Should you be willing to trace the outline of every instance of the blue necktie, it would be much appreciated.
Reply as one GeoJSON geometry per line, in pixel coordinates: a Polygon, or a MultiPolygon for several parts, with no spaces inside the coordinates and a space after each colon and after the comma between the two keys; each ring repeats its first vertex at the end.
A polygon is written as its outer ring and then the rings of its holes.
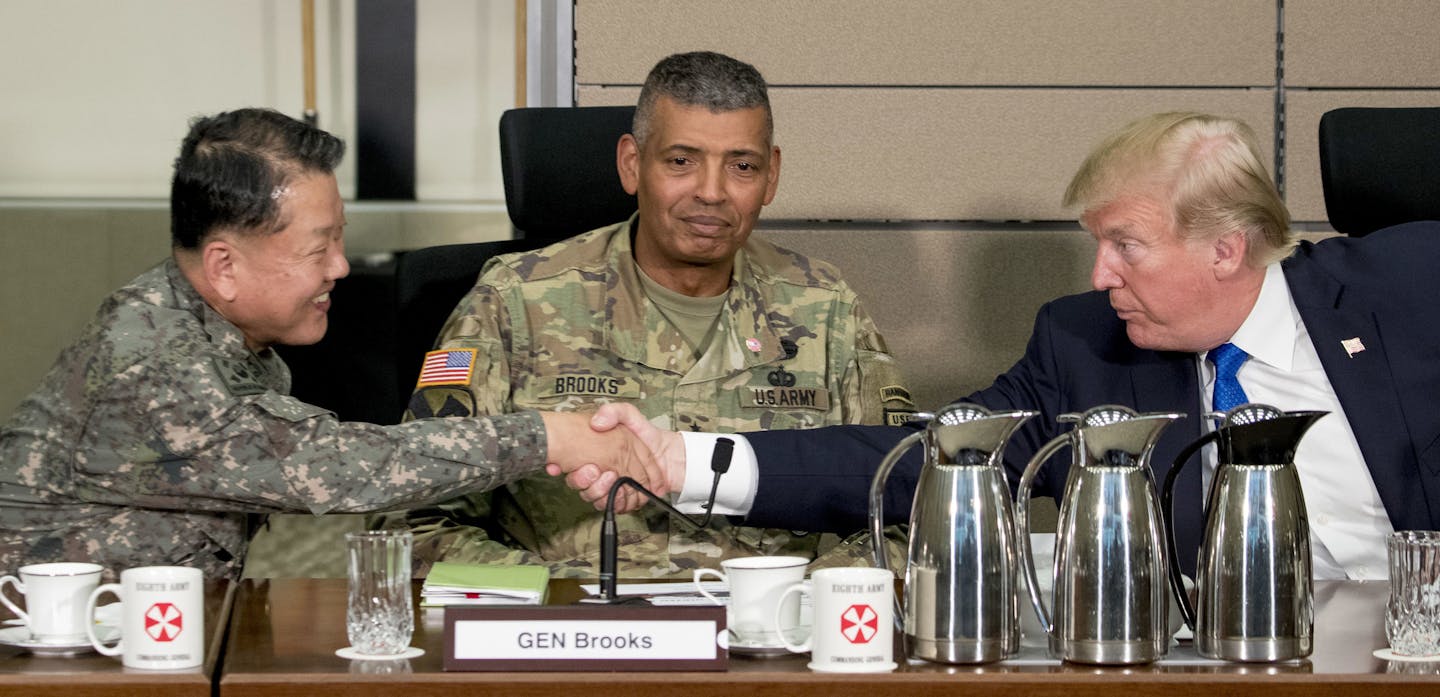
{"type": "Polygon", "coordinates": [[[1248,397],[1236,377],[1239,368],[1250,357],[1245,351],[1230,343],[1225,343],[1208,352],[1207,359],[1215,365],[1216,371],[1212,406],[1215,411],[1227,412],[1234,407],[1249,402],[1248,397]]]}

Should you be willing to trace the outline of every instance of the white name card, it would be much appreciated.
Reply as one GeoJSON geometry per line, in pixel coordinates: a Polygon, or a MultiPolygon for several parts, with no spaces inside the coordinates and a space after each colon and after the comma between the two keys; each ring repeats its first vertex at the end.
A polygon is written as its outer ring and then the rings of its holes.
{"type": "Polygon", "coordinates": [[[725,630],[725,610],[721,607],[573,606],[446,607],[444,670],[508,671],[679,670],[726,670],[728,656],[717,640],[725,630]]]}

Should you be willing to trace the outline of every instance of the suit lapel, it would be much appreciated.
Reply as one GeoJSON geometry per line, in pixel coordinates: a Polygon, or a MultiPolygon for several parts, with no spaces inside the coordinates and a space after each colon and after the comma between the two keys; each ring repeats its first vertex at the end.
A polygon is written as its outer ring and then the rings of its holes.
{"type": "Polygon", "coordinates": [[[1286,263],[1285,273],[1293,297],[1332,387],[1342,405],[1378,491],[1393,522],[1397,521],[1396,512],[1408,510],[1405,472],[1416,467],[1409,445],[1413,441],[1404,431],[1406,424],[1377,319],[1370,308],[1345,308],[1344,285],[1327,276],[1305,272],[1303,265],[1286,263]]]}

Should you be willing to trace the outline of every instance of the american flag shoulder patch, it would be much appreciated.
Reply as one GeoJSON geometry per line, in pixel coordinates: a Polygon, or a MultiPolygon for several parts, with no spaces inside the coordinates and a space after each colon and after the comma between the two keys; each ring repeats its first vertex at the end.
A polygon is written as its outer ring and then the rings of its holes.
{"type": "Polygon", "coordinates": [[[475,361],[476,349],[431,350],[425,356],[417,383],[416,388],[435,385],[469,384],[471,378],[475,361]]]}

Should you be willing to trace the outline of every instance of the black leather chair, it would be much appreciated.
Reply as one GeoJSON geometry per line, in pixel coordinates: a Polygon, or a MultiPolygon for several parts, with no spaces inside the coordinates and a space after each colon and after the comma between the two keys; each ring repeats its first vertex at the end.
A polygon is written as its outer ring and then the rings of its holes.
{"type": "Polygon", "coordinates": [[[336,283],[327,336],[314,346],[280,348],[294,375],[292,395],[335,412],[341,419],[384,424],[397,423],[414,388],[424,353],[430,349],[456,304],[473,285],[485,262],[495,255],[532,249],[625,219],[636,210],[636,199],[623,191],[615,165],[616,143],[630,128],[634,107],[515,108],[502,115],[499,127],[503,179],[508,213],[515,228],[515,240],[445,245],[395,253],[387,262],[368,266],[352,260],[352,275],[336,283]]]}
{"type": "Polygon", "coordinates": [[[429,351],[455,306],[474,283],[485,262],[496,255],[533,249],[627,218],[636,210],[636,198],[623,191],[616,168],[615,152],[618,139],[630,130],[634,107],[513,108],[502,115],[499,126],[501,165],[508,213],[515,230],[515,239],[493,242],[446,245],[399,253],[396,268],[398,390],[406,399],[413,390],[425,352],[429,351]]]}
{"type": "Polygon", "coordinates": [[[301,400],[334,411],[341,420],[388,424],[397,423],[401,414],[398,404],[404,404],[396,386],[396,262],[393,258],[371,263],[352,258],[350,275],[338,281],[333,291],[327,333],[319,343],[308,346],[277,346],[277,350],[289,366],[292,374],[292,395],[301,400]]]}
{"type": "Polygon", "coordinates": [[[533,241],[535,248],[624,219],[636,210],[636,199],[623,190],[616,168],[616,143],[630,129],[635,107],[522,108],[506,111],[499,120],[500,154],[507,210],[518,237],[533,241]]]}
{"type": "Polygon", "coordinates": [[[488,242],[442,245],[408,251],[398,255],[396,269],[397,336],[396,341],[396,389],[402,397],[401,410],[416,384],[424,354],[432,349],[440,331],[457,304],[474,285],[480,270],[491,257],[512,252],[525,251],[534,248],[534,243],[526,238],[488,242]]]}
{"type": "Polygon", "coordinates": [[[1321,118],[1319,132],[1321,171],[1326,207],[1330,223],[1337,231],[1352,236],[1361,236],[1382,228],[1406,222],[1440,219],[1440,107],[1420,108],[1342,108],[1327,112],[1321,118]]]}

